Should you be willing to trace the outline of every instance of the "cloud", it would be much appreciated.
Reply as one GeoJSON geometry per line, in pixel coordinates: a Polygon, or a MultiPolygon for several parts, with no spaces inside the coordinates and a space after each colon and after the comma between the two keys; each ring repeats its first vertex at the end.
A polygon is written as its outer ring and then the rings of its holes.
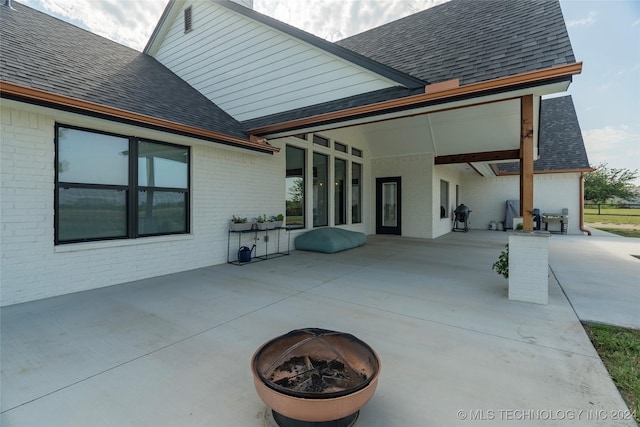
{"type": "Polygon", "coordinates": [[[590,25],[594,24],[597,20],[597,12],[594,11],[590,11],[587,17],[575,20],[567,21],[566,24],[567,27],[573,27],[577,26],[590,25]]]}
{"type": "Polygon", "coordinates": [[[360,33],[388,22],[393,21],[444,2],[449,0],[318,0],[302,1],[280,0],[254,0],[254,10],[263,13],[320,37],[330,41],[334,41],[360,33]]]}
{"type": "Polygon", "coordinates": [[[104,0],[99,1],[91,0],[41,0],[39,1],[26,1],[27,4],[47,13],[60,17],[92,32],[138,50],[142,50],[146,44],[162,13],[167,2],[163,0],[138,0],[134,1],[104,0]]]}
{"type": "Polygon", "coordinates": [[[587,130],[582,132],[582,134],[589,159],[591,165],[596,165],[602,163],[606,163],[613,168],[624,168],[632,170],[640,169],[640,128],[624,125],[618,126],[606,126],[602,128],[587,130]]]}
{"type": "Polygon", "coordinates": [[[634,27],[640,25],[640,18],[638,19],[632,23],[632,27],[634,27]]]}

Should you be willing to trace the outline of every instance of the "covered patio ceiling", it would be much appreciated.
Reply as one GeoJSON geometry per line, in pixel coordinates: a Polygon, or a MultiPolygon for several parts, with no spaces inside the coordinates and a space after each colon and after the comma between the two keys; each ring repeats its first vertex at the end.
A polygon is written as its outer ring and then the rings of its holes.
{"type": "MultiPolygon", "coordinates": [[[[436,158],[443,159],[445,164],[462,164],[462,170],[470,169],[464,165],[469,164],[477,173],[485,176],[494,175],[493,169],[488,165],[492,162],[504,161],[503,157],[511,157],[512,161],[517,160],[519,154],[521,113],[519,98],[447,110],[361,125],[361,130],[366,139],[372,158],[379,158],[432,153],[436,158]],[[476,153],[494,153],[488,156],[500,158],[496,160],[469,161],[469,157],[459,155],[470,155],[476,153]]],[[[533,146],[537,146],[537,120],[534,120],[535,133],[533,146]]],[[[534,111],[538,111],[539,97],[535,99],[534,111]]],[[[534,158],[538,155],[535,149],[534,158]]]]}
{"type": "Polygon", "coordinates": [[[462,172],[470,172],[483,176],[496,176],[494,163],[519,161],[520,155],[522,112],[521,107],[521,98],[526,95],[533,94],[533,160],[538,158],[538,133],[540,100],[543,95],[567,91],[570,81],[563,81],[540,86],[464,99],[456,99],[431,105],[362,117],[334,120],[329,123],[313,124],[300,128],[275,132],[264,136],[269,139],[309,132],[326,132],[337,129],[354,128],[366,138],[371,159],[422,154],[434,154],[436,164],[448,164],[462,172]]]}

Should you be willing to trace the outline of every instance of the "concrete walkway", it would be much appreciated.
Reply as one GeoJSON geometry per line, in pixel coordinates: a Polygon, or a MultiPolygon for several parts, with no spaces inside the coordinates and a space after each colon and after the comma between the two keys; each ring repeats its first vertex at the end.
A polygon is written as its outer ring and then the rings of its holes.
{"type": "Polygon", "coordinates": [[[591,228],[592,236],[552,235],[550,243],[550,266],[580,319],[584,321],[596,322],[640,329],[640,260],[632,255],[640,256],[640,239],[623,237],[591,228]]]}
{"type": "MultiPolygon", "coordinates": [[[[553,426],[635,426],[632,420],[612,420],[628,411],[558,283],[551,275],[549,305],[537,305],[507,300],[507,282],[490,269],[507,240],[507,233],[475,231],[451,234],[435,241],[375,236],[363,247],[335,255],[295,252],[290,256],[240,267],[223,265],[123,285],[7,307],[1,310],[2,404],[0,423],[3,427],[57,426],[181,426],[254,427],[265,426],[265,406],[254,391],[249,366],[251,355],[262,343],[276,336],[301,327],[318,327],[352,333],[372,346],[382,358],[380,383],[372,400],[361,411],[358,427],[403,427],[484,425],[553,426]]],[[[555,264],[559,259],[553,237],[553,269],[562,281],[564,273],[555,264]]]]}

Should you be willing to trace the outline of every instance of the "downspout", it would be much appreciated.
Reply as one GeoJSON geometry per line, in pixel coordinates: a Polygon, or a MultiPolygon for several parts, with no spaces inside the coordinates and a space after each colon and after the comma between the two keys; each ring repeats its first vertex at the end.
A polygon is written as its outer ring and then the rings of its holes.
{"type": "Polygon", "coordinates": [[[580,219],[579,224],[580,231],[587,233],[588,236],[591,236],[592,234],[590,230],[584,228],[584,171],[580,171],[580,188],[579,195],[580,199],[579,201],[580,211],[579,215],[580,219]]]}

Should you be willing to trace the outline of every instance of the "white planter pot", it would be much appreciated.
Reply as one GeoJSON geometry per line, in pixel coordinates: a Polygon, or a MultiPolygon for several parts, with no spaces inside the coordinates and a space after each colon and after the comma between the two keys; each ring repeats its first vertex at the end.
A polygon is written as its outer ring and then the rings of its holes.
{"type": "Polygon", "coordinates": [[[253,223],[230,223],[230,230],[233,231],[244,231],[251,230],[253,223]]]}
{"type": "Polygon", "coordinates": [[[274,229],[275,227],[275,222],[266,222],[262,223],[257,223],[257,226],[258,230],[267,230],[274,229]]]}

